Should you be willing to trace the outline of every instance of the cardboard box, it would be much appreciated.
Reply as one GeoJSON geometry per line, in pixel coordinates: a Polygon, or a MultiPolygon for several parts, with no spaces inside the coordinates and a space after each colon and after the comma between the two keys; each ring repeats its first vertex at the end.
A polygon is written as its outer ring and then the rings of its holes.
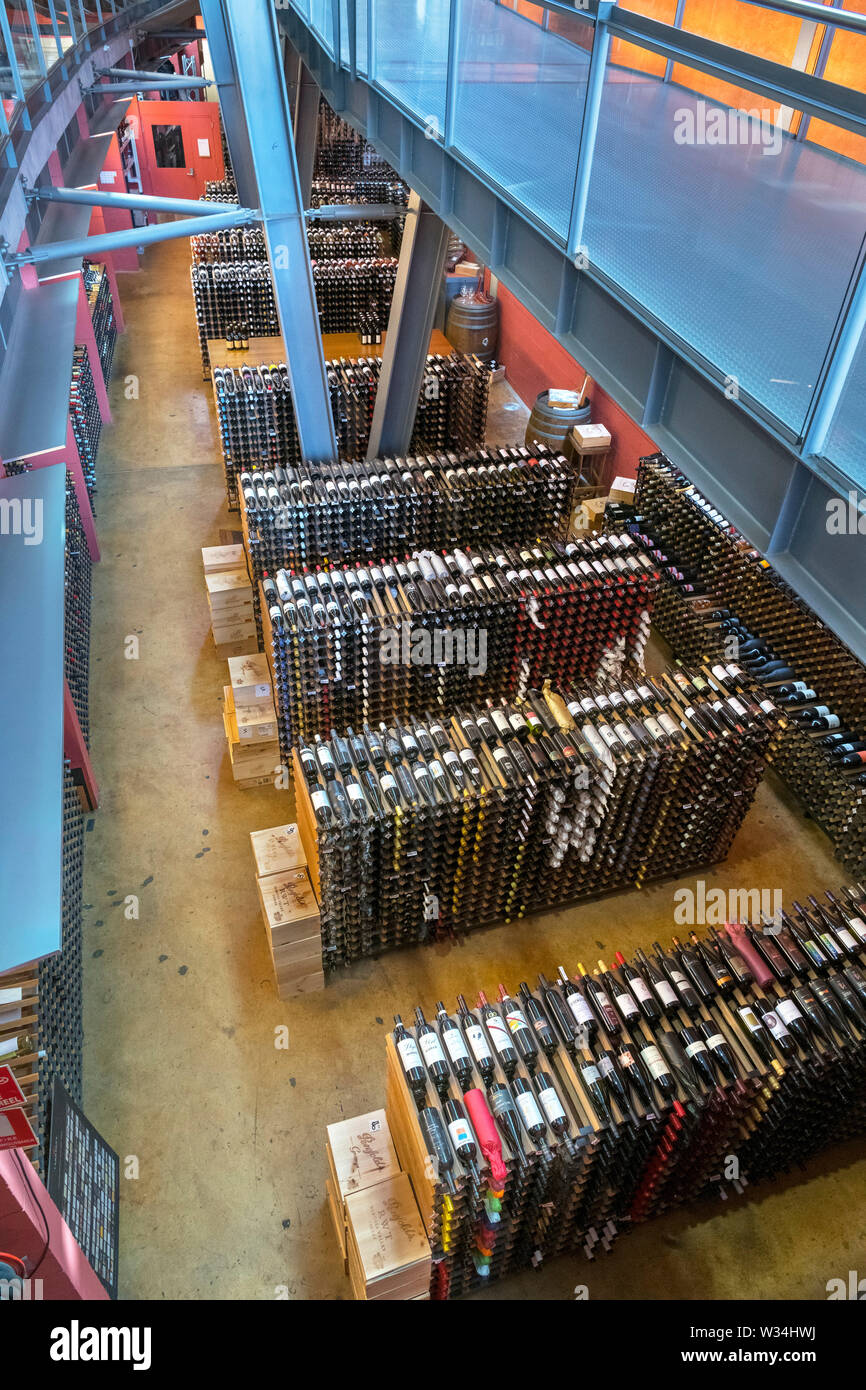
{"type": "Polygon", "coordinates": [[[384,1108],[326,1126],[327,1138],[326,1146],[333,1188],[341,1201],[351,1194],[387,1180],[401,1171],[384,1108]]]}
{"type": "Polygon", "coordinates": [[[356,1298],[401,1300],[413,1298],[428,1291],[431,1271],[431,1251],[409,1178],[405,1173],[400,1173],[380,1183],[349,1195],[345,1201],[347,1220],[347,1249],[351,1282],[356,1298]]]}
{"type": "Polygon", "coordinates": [[[256,866],[257,876],[261,878],[306,867],[306,859],[297,824],[290,824],[250,833],[251,846],[256,866]]]}
{"type": "Polygon", "coordinates": [[[206,576],[229,570],[246,570],[246,563],[243,544],[230,545],[202,548],[201,553],[206,576]]]}
{"type": "Polygon", "coordinates": [[[230,607],[233,602],[247,601],[252,602],[252,585],[245,568],[241,570],[226,570],[206,575],[206,585],[211,611],[215,613],[225,607],[230,607]]]}
{"type": "Polygon", "coordinates": [[[636,479],[619,476],[614,479],[610,488],[609,497],[611,502],[621,502],[627,504],[633,504],[636,485],[636,479]]]}
{"type": "Polygon", "coordinates": [[[229,661],[229,682],[233,698],[234,708],[247,707],[260,702],[268,702],[273,705],[274,696],[267,656],[263,653],[258,653],[253,657],[242,657],[234,658],[229,661]]]}
{"type": "Polygon", "coordinates": [[[603,424],[586,423],[575,425],[572,430],[572,439],[575,449],[579,453],[604,452],[610,448],[612,441],[612,436],[603,424]]]}
{"type": "MultiPolygon", "coordinates": [[[[268,937],[273,948],[285,946],[318,936],[320,941],[321,927],[318,905],[306,868],[297,868],[256,880],[268,937]]],[[[318,954],[321,962],[321,944],[318,954]]]]}

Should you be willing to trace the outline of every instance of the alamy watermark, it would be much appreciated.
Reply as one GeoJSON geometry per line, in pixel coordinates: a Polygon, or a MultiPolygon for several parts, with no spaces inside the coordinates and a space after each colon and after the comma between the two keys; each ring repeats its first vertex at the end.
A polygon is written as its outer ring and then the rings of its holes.
{"type": "Polygon", "coordinates": [[[852,489],[848,493],[846,498],[838,497],[830,497],[826,503],[827,518],[826,529],[829,535],[866,535],[866,499],[852,489]]]}
{"type": "Polygon", "coordinates": [[[676,925],[699,925],[722,926],[728,923],[764,920],[778,921],[783,908],[782,888],[734,888],[726,890],[719,888],[707,888],[705,880],[696,880],[695,889],[681,888],[674,892],[674,921],[676,925]]]}
{"type": "Polygon", "coordinates": [[[674,142],[679,145],[697,146],[750,145],[761,147],[762,156],[777,155],[781,152],[784,132],[773,120],[773,110],[739,109],[713,105],[700,98],[695,105],[677,108],[674,113],[674,142]]]}
{"type": "Polygon", "coordinates": [[[398,628],[383,628],[380,634],[380,664],[388,666],[466,666],[472,675],[485,675],[487,668],[487,630],[483,628],[454,628],[429,630],[423,627],[414,627],[404,620],[398,628]]]}
{"type": "Polygon", "coordinates": [[[43,539],[43,503],[42,498],[0,498],[0,536],[23,536],[25,546],[36,546],[41,544],[43,539]]]}

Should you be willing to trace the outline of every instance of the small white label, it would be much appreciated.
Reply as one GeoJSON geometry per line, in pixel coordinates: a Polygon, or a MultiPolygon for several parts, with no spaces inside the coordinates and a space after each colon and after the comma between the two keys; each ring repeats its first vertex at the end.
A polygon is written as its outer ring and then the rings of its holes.
{"type": "Polygon", "coordinates": [[[442,1035],[446,1049],[452,1061],[469,1061],[469,1055],[459,1030],[455,1028],[444,1028],[442,1035]]]}
{"type": "Polygon", "coordinates": [[[554,1088],[547,1087],[539,1092],[539,1100],[549,1123],[553,1124],[567,1117],[554,1088]]]}
{"type": "Polygon", "coordinates": [[[351,801],[359,802],[364,800],[362,789],[355,783],[350,782],[347,786],[348,796],[351,801]]]}
{"type": "Polygon", "coordinates": [[[466,1035],[476,1061],[482,1062],[491,1059],[492,1055],[489,1048],[482,1028],[477,1024],[470,1024],[466,1030],[466,1035]]]}
{"type": "Polygon", "coordinates": [[[654,1079],[658,1079],[662,1076],[668,1074],[668,1068],[657,1046],[653,1045],[649,1045],[641,1050],[641,1056],[645,1063],[651,1075],[654,1079]]]}
{"type": "Polygon", "coordinates": [[[802,1013],[793,1001],[789,999],[782,999],[777,1002],[776,1011],[785,1024],[787,1024],[795,1020],[803,1017],[802,1013]]]}
{"type": "Polygon", "coordinates": [[[527,1092],[521,1092],[514,1097],[527,1131],[540,1126],[544,1127],[543,1118],[533,1095],[527,1092]]]}
{"type": "Polygon", "coordinates": [[[600,1081],[600,1074],[597,1068],[593,1065],[586,1065],[581,1068],[583,1078],[589,1086],[600,1081]]]}
{"type": "Polygon", "coordinates": [[[715,1050],[726,1045],[726,1038],[721,1034],[718,1033],[710,1036],[707,1040],[708,1047],[715,1050]]]}
{"type": "Polygon", "coordinates": [[[474,1142],[466,1121],[462,1119],[449,1122],[448,1129],[455,1149],[459,1151],[460,1148],[474,1142]]]}
{"type": "Polygon", "coordinates": [[[446,1061],[438,1036],[432,1032],[419,1034],[418,1043],[425,1060],[430,1067],[435,1063],[445,1063],[446,1061]]]}
{"type": "Polygon", "coordinates": [[[421,1057],[414,1039],[408,1037],[399,1041],[397,1044],[398,1051],[401,1057],[404,1067],[408,1070],[415,1067],[422,1067],[421,1057]]]}
{"type": "Polygon", "coordinates": [[[685,1056],[690,1059],[695,1056],[707,1051],[706,1045],[702,1040],[698,1040],[685,1047],[685,1056]]]}

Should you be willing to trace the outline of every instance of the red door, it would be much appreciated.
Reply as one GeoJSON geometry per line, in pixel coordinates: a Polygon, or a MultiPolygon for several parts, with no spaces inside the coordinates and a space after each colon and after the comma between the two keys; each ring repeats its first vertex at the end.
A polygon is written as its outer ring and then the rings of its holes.
{"type": "Polygon", "coordinates": [[[216,103],[179,101],[135,100],[130,110],[130,119],[136,127],[144,191],[165,197],[202,198],[206,181],[223,179],[224,172],[218,107],[216,103]]]}

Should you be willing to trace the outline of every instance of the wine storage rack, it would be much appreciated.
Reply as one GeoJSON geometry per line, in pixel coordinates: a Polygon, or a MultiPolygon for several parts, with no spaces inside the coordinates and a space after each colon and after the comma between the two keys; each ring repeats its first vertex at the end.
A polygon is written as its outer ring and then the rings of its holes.
{"type": "Polygon", "coordinates": [[[96,460],[102,429],[102,419],[86,347],[77,344],[73,351],[72,377],[70,392],[70,418],[86,484],[92,512],[96,516],[95,500],[96,489],[96,460]]]}
{"type": "Polygon", "coordinates": [[[264,644],[273,676],[282,758],[287,764],[292,744],[337,729],[400,718],[435,707],[451,709],[488,698],[515,697],[549,677],[563,683],[621,676],[627,667],[640,668],[649,631],[656,578],[654,570],[630,570],[614,549],[587,540],[568,547],[573,575],[560,563],[550,582],[539,567],[565,559],[566,547],[529,547],[498,565],[496,553],[482,546],[458,552],[464,567],[460,591],[439,556],[412,553],[403,571],[406,587],[395,569],[388,587],[379,568],[349,569],[349,580],[367,585],[363,612],[354,605],[341,567],[319,572],[322,581],[340,585],[346,602],[319,610],[323,626],[304,624],[291,597],[281,604],[278,592],[305,591],[303,573],[282,571],[260,594],[264,644]],[[439,594],[422,592],[437,564],[439,594]],[[612,576],[602,567],[612,556],[622,567],[612,576]],[[478,584],[474,589],[464,576],[473,565],[478,584]],[[529,574],[530,568],[544,580],[544,587],[529,574]]]}
{"type": "MultiPolygon", "coordinates": [[[[866,976],[862,937],[853,956],[819,972],[810,968],[781,979],[771,971],[733,987],[716,988],[696,1007],[657,1007],[658,1020],[618,1021],[618,1032],[609,1031],[599,1014],[586,1052],[562,991],[542,976],[529,993],[546,1027],[544,1047],[538,1029],[531,1040],[538,1056],[518,1059],[509,1081],[489,1034],[484,1033],[494,1058],[492,1082],[513,1096],[527,1090],[537,1097],[531,1075],[544,1072],[568,1121],[565,1137],[545,1125],[540,1104],[529,1119],[542,1118],[542,1134],[532,1138],[516,1107],[511,1111],[519,1134],[514,1145],[497,1129],[493,1143],[472,1120],[479,1095],[490,1097],[474,1061],[459,1085],[453,1068],[438,1092],[426,1067],[425,1080],[411,1089],[392,1035],[386,1037],[386,1105],[389,1128],[402,1169],[409,1173],[433,1251],[431,1298],[459,1298],[523,1268],[571,1251],[592,1259],[637,1225],[680,1205],[742,1193],[749,1186],[795,1171],[815,1155],[866,1131],[866,976]],[[597,1061],[607,1053],[616,1067],[621,1046],[640,1064],[652,1103],[648,1105],[623,1081],[629,1102],[623,1106],[600,1079],[597,1061]],[[713,1051],[709,1074],[698,1071],[685,1055],[680,1029],[709,1024],[703,1033],[724,1045],[731,1069],[722,1069],[713,1051]],[[476,1153],[474,1173],[460,1161],[448,1137],[445,1099],[461,1105],[476,1153]],[[435,1110],[445,1135],[444,1161],[427,1140],[422,1122],[435,1110]],[[649,1069],[647,1048],[657,1048],[674,1086],[662,1093],[649,1069]],[[797,988],[813,999],[815,1012],[805,1007],[797,988]],[[600,1086],[604,1092],[605,1117],[596,1101],[600,1086]],[[551,1007],[549,989],[558,996],[559,1008],[551,1007]]],[[[468,981],[464,994],[477,1019],[476,981],[468,981]]],[[[439,1023],[435,1000],[426,1000],[426,1021],[439,1023]]],[[[525,1015],[528,999],[516,996],[517,980],[505,979],[525,1015]]],[[[408,1023],[411,1010],[402,1019],[409,1037],[418,1040],[418,1029],[408,1023]]],[[[542,966],[554,977],[557,965],[546,960],[542,966]]],[[[459,1027],[458,1015],[452,1009],[447,1018],[459,1027]]]]}
{"type": "Polygon", "coordinates": [[[81,523],[77,496],[71,477],[67,472],[66,496],[65,606],[64,610],[65,676],[85,741],[89,748],[89,665],[92,586],[92,564],[87,538],[81,523]]]}
{"type": "MultiPolygon", "coordinates": [[[[213,381],[225,472],[228,509],[238,509],[238,478],[244,470],[270,470],[300,463],[300,451],[288,369],[286,364],[214,368],[213,381]]],[[[444,449],[460,451],[482,444],[486,429],[490,379],[489,369],[475,357],[453,354],[449,357],[430,356],[421,389],[411,448],[416,455],[444,449]]],[[[381,370],[381,358],[372,357],[363,359],[340,359],[326,363],[330,395],[340,457],[350,459],[365,458],[381,370]]]]}
{"type": "MultiPolygon", "coordinates": [[[[365,222],[322,224],[313,223],[308,226],[307,234],[311,257],[314,261],[345,260],[352,258],[381,258],[388,253],[381,232],[376,224],[365,222]]],[[[258,227],[242,227],[191,237],[192,260],[194,264],[213,263],[239,263],[268,260],[264,232],[258,227]]]]}
{"type": "Polygon", "coordinates": [[[117,329],[110,283],[104,268],[84,259],[82,272],[91,313],[94,331],[105,384],[109,382],[116,343],[117,329]]]}
{"type": "MultiPolygon", "coordinates": [[[[558,695],[547,687],[509,705],[504,716],[533,714],[555,739],[559,729],[569,750],[539,770],[536,760],[526,773],[518,769],[513,741],[474,739],[465,722],[467,711],[436,711],[447,749],[468,766],[471,751],[480,769],[430,804],[400,760],[387,753],[384,772],[405,789],[396,808],[381,794],[381,808],[346,788],[338,747],[330,740],[330,760],[299,746],[292,751],[298,821],[308,863],[317,867],[325,964],[329,969],[401,945],[459,933],[651,880],[680,875],[724,860],[760,784],[777,715],[751,704],[738,730],[715,731],[710,713],[717,695],[704,673],[690,682],[681,674],[658,681],[645,697],[664,733],[659,741],[624,743],[599,710],[625,698],[613,684],[558,695]],[[578,716],[578,728],[562,702],[569,699],[578,716]],[[315,776],[308,767],[311,756],[320,763],[315,776]],[[339,808],[357,806],[348,817],[339,808]]],[[[354,782],[370,786],[359,764],[354,782]]]]}
{"type": "MultiPolygon", "coordinates": [[[[636,490],[634,535],[650,533],[649,553],[668,548],[695,573],[710,610],[728,610],[794,670],[794,678],[804,681],[859,739],[866,739],[866,669],[771,566],[726,519],[715,513],[683,474],[661,454],[641,459],[636,490]]],[[[866,787],[845,777],[808,731],[789,718],[771,756],[773,769],[795,794],[831,840],[836,856],[857,878],[866,874],[866,787]]],[[[724,652],[724,638],[720,630],[664,571],[653,621],[681,660],[718,659],[724,652]]]]}
{"type": "MultiPolygon", "coordinates": [[[[210,374],[208,340],[225,337],[228,326],[242,323],[248,338],[279,336],[280,330],[268,261],[222,262],[205,261],[191,265],[191,277],[205,380],[210,374]]],[[[320,332],[358,332],[362,316],[374,315],[382,329],[387,323],[396,275],[397,261],[389,256],[342,260],[326,260],[312,264],[319,314],[320,332]]]]}

